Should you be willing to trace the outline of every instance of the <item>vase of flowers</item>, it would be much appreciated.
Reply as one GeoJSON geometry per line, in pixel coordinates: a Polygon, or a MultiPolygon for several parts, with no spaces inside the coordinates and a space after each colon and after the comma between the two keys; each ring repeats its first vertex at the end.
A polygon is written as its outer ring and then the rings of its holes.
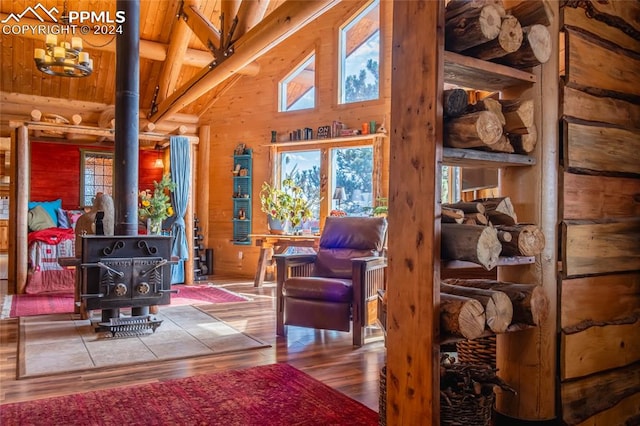
{"type": "Polygon", "coordinates": [[[269,215],[269,224],[270,232],[275,234],[282,233],[286,233],[298,226],[304,221],[312,218],[312,213],[311,208],[313,204],[313,200],[308,200],[304,195],[303,189],[294,181],[293,174],[289,174],[282,182],[280,187],[273,186],[264,181],[260,194],[261,206],[262,211],[269,215]],[[276,228],[278,221],[281,225],[281,229],[276,228]]]}
{"type": "Polygon", "coordinates": [[[171,179],[169,174],[165,174],[162,178],[160,182],[154,181],[154,188],[152,192],[150,189],[144,190],[139,193],[140,202],[139,209],[139,218],[147,222],[148,234],[159,235],[162,233],[162,222],[169,217],[173,216],[174,212],[171,204],[169,195],[175,188],[175,184],[171,179]]]}

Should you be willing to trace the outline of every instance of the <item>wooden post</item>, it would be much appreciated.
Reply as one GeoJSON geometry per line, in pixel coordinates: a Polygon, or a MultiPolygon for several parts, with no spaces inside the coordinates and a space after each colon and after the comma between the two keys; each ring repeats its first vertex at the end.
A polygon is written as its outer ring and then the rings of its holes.
{"type": "MultiPolygon", "coordinates": [[[[27,274],[28,229],[27,220],[28,202],[30,190],[29,186],[30,178],[30,150],[28,130],[27,126],[20,126],[15,132],[16,162],[12,163],[12,169],[16,171],[13,176],[16,178],[12,186],[16,188],[16,197],[12,199],[11,205],[15,204],[15,210],[12,210],[13,217],[16,217],[15,226],[15,231],[16,235],[15,242],[15,283],[16,293],[25,293],[27,274]]],[[[11,264],[11,258],[8,263],[11,264]]]]}
{"type": "Polygon", "coordinates": [[[189,196],[185,218],[185,230],[188,247],[188,251],[189,255],[184,264],[185,272],[184,274],[185,284],[194,284],[194,261],[193,257],[194,249],[194,189],[197,183],[195,166],[196,164],[195,155],[196,157],[195,145],[190,143],[190,151],[191,183],[189,191],[189,196]]]}
{"type": "MultiPolygon", "coordinates": [[[[536,283],[542,287],[548,299],[550,308],[547,319],[534,329],[497,335],[496,362],[500,377],[517,390],[517,396],[504,391],[498,394],[496,404],[497,411],[509,417],[527,420],[552,420],[556,414],[556,374],[557,268],[557,248],[555,243],[548,243],[537,258],[535,265],[498,269],[498,280],[503,281],[536,283]]],[[[524,168],[508,168],[500,170],[501,194],[510,196],[521,221],[538,224],[548,242],[558,242],[557,230],[558,212],[558,135],[557,123],[558,117],[558,55],[553,55],[547,63],[533,70],[539,81],[530,92],[540,102],[535,102],[535,123],[540,135],[539,142],[533,154],[536,159],[536,166],[524,168]]],[[[559,11],[557,2],[548,2],[556,18],[549,28],[552,38],[552,52],[558,52],[559,11]]],[[[527,93],[505,93],[506,98],[526,97],[527,93]]]]}
{"type": "Polygon", "coordinates": [[[443,60],[444,38],[443,31],[444,3],[427,0],[393,2],[392,62],[395,68],[403,71],[393,73],[391,79],[391,103],[390,148],[389,203],[389,241],[387,365],[387,425],[413,424],[418,421],[424,424],[439,425],[439,339],[437,325],[439,298],[440,216],[438,199],[440,191],[439,172],[441,157],[442,124],[443,60]]]}
{"type": "Polygon", "coordinates": [[[197,169],[196,182],[198,190],[197,193],[197,202],[195,209],[203,237],[202,241],[205,247],[209,247],[209,166],[211,162],[210,153],[210,125],[200,126],[199,133],[199,141],[196,152],[197,158],[197,169]]]}

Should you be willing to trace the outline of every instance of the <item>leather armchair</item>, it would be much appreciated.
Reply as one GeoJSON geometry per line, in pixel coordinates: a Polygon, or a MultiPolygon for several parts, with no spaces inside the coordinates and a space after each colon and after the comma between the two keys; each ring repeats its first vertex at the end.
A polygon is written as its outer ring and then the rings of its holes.
{"type": "Polygon", "coordinates": [[[364,328],[376,321],[377,291],[384,288],[387,262],[382,254],[386,238],[387,222],[385,218],[377,217],[327,217],[316,254],[292,255],[276,255],[277,275],[277,287],[276,291],[277,305],[277,335],[286,336],[286,325],[343,331],[353,330],[353,344],[360,347],[364,342],[364,328]]]}

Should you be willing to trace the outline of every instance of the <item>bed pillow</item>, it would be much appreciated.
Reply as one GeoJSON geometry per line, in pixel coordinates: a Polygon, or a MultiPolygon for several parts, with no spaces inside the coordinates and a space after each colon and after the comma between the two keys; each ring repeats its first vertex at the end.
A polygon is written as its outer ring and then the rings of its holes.
{"type": "Polygon", "coordinates": [[[41,205],[37,205],[28,212],[28,228],[32,231],[36,231],[56,227],[56,225],[51,218],[48,212],[41,205]]]}
{"type": "Polygon", "coordinates": [[[61,199],[56,199],[58,200],[48,201],[35,202],[33,201],[28,203],[28,209],[30,210],[37,206],[42,206],[52,219],[54,223],[54,227],[58,226],[57,209],[61,208],[61,199]]]}
{"type": "Polygon", "coordinates": [[[66,210],[67,217],[68,219],[69,227],[75,230],[76,224],[80,216],[81,216],[86,212],[83,210],[66,210]]]}
{"type": "Polygon", "coordinates": [[[61,228],[67,229],[71,228],[69,220],[67,213],[67,211],[61,208],[60,208],[56,210],[58,223],[58,227],[61,228]]]}

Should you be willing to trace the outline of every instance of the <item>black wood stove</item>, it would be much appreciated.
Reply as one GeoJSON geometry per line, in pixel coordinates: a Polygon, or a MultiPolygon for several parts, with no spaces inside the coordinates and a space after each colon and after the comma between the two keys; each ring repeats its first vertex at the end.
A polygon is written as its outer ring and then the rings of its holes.
{"type": "MultiPolygon", "coordinates": [[[[81,296],[88,311],[98,309],[102,310],[102,327],[106,321],[121,328],[120,308],[132,308],[132,319],[126,321],[136,320],[138,324],[148,316],[150,306],[170,304],[170,286],[171,274],[170,265],[175,262],[170,262],[172,237],[168,236],[142,235],[108,236],[86,235],[82,237],[81,273],[81,296]]],[[[150,324],[148,328],[156,328],[150,324]]]]}

